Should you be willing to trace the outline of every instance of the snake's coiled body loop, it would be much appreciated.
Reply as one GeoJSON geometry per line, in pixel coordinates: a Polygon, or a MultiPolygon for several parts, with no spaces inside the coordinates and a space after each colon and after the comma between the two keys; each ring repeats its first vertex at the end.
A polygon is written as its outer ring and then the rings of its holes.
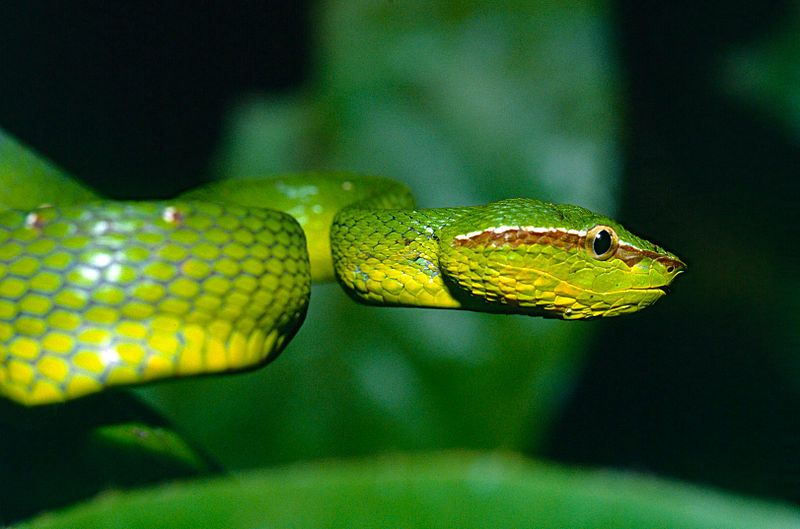
{"type": "Polygon", "coordinates": [[[273,210],[198,202],[107,202],[88,205],[6,212],[0,216],[0,333],[3,345],[0,367],[0,387],[6,395],[26,404],[70,399],[114,385],[137,383],[160,378],[240,369],[263,364],[282,349],[302,323],[309,297],[310,273],[303,232],[291,216],[273,210]]]}

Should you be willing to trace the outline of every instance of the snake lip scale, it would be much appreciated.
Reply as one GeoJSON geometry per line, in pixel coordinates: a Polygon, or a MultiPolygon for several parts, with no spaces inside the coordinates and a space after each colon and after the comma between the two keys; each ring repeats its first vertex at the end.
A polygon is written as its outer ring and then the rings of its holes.
{"type": "Polygon", "coordinates": [[[48,207],[14,203],[0,210],[0,394],[22,405],[59,403],[110,388],[175,377],[248,370],[271,362],[286,346],[302,323],[308,307],[311,281],[336,280],[354,300],[373,305],[443,308],[532,315],[565,319],[590,319],[636,312],[661,299],[686,265],[675,255],[635,235],[611,219],[580,207],[525,199],[509,199],[478,207],[417,209],[407,187],[388,179],[347,174],[305,174],[272,179],[218,181],[168,201],[115,201],[87,198],[87,191],[47,199],[48,207]]]}

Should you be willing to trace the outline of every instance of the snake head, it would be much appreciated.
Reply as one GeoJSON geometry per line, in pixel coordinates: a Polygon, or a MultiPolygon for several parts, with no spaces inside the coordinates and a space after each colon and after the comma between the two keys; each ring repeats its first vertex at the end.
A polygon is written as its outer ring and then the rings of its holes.
{"type": "Polygon", "coordinates": [[[498,312],[522,313],[567,319],[586,319],[634,312],[652,304],[667,293],[669,284],[687,267],[678,257],[658,246],[635,235],[613,220],[577,206],[552,204],[528,199],[511,199],[471,209],[453,225],[443,230],[441,265],[457,296],[466,307],[489,304],[498,312]]]}

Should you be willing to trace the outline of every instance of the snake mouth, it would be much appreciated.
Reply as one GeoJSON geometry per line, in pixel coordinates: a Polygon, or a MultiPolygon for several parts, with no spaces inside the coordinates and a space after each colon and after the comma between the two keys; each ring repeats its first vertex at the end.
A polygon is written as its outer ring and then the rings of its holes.
{"type": "Polygon", "coordinates": [[[667,285],[662,285],[660,286],[650,286],[646,287],[634,288],[630,289],[629,292],[634,293],[658,293],[659,297],[671,293],[671,287],[667,285]]]}

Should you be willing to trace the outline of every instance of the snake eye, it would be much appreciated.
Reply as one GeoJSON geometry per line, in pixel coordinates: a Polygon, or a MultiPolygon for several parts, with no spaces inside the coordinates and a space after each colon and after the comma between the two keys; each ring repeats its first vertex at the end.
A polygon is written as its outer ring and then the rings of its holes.
{"type": "Polygon", "coordinates": [[[585,247],[588,253],[594,258],[600,260],[606,260],[613,256],[618,246],[618,237],[614,229],[608,226],[602,225],[596,225],[588,231],[585,240],[585,247]]]}

